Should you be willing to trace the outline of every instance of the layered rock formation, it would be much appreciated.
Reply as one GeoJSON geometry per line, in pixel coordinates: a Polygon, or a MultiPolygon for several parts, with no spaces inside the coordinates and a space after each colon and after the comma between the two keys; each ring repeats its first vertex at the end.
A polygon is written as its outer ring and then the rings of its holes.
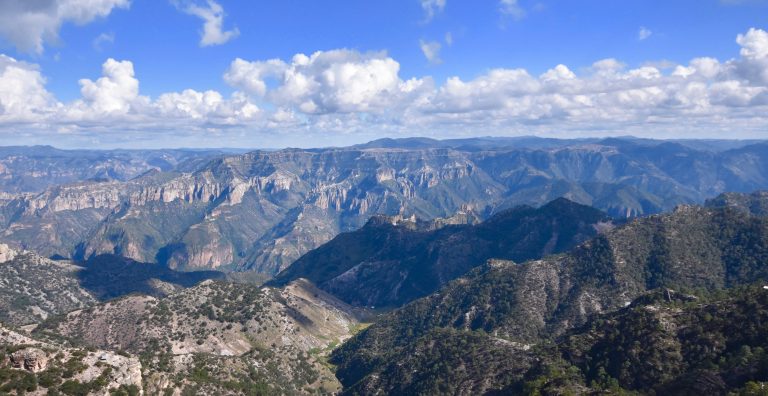
{"type": "Polygon", "coordinates": [[[0,202],[0,241],[51,256],[86,258],[105,253],[125,256],[143,262],[156,262],[183,270],[213,269],[252,270],[269,275],[276,274],[305,253],[343,232],[360,228],[373,214],[398,215],[428,219],[448,217],[468,208],[482,217],[522,204],[540,205],[560,196],[607,211],[612,216],[628,217],[671,209],[677,204],[700,202],[723,191],[748,191],[768,186],[768,145],[754,144],[716,152],[676,143],[627,139],[545,142],[516,146],[518,140],[496,145],[466,141],[448,144],[420,141],[417,149],[395,143],[363,147],[247,153],[213,158],[206,163],[194,162],[195,166],[176,166],[176,172],[152,171],[129,181],[92,181],[54,187],[40,193],[19,195],[0,202]]]}

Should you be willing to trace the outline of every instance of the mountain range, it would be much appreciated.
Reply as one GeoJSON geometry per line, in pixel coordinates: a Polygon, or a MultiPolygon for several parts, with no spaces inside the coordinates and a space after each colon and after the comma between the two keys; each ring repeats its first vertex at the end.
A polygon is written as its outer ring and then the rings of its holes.
{"type": "MultiPolygon", "coordinates": [[[[473,225],[470,217],[428,222],[375,216],[362,230],[339,236],[307,257],[333,257],[322,250],[338,251],[346,239],[350,248],[367,235],[389,235],[343,260],[316,260],[314,268],[305,263],[294,269],[326,274],[322,267],[377,260],[401,246],[401,255],[387,258],[390,267],[417,269],[412,258],[423,244],[440,246],[427,268],[441,268],[444,264],[470,266],[482,257],[505,254],[520,261],[492,258],[421,297],[414,295],[375,312],[346,303],[351,289],[318,288],[307,279],[278,276],[269,287],[217,279],[162,288],[165,282],[154,278],[157,294],[133,293],[106,300],[74,280],[85,268],[5,248],[0,252],[7,263],[0,282],[10,285],[21,274],[26,286],[17,289],[13,310],[5,311],[3,322],[24,324],[22,332],[8,328],[0,342],[10,361],[33,367],[22,374],[12,368],[0,383],[3,389],[51,390],[71,394],[96,390],[233,394],[495,394],[639,393],[716,394],[757,389],[768,380],[764,323],[768,323],[768,298],[762,282],[768,281],[768,218],[761,215],[768,193],[724,194],[701,206],[681,205],[672,212],[633,219],[623,224],[607,223],[604,213],[560,198],[539,208],[519,207],[473,225]],[[463,255],[461,245],[477,240],[487,254],[463,255]],[[75,305],[49,298],[53,295],[80,295],[75,305]],[[553,233],[562,238],[564,253],[553,253],[553,233]]],[[[113,276],[128,273],[131,265],[153,265],[127,262],[113,276]]],[[[376,285],[361,277],[362,290],[376,290],[376,285]]],[[[416,285],[425,278],[413,277],[409,281],[416,285]]],[[[102,255],[102,264],[116,259],[102,255]]],[[[389,287],[384,275],[379,287],[389,287]]]]}
{"type": "MultiPolygon", "coordinates": [[[[718,205],[730,199],[723,197],[706,206],[680,206],[672,213],[636,219],[623,226],[599,235],[569,252],[519,264],[504,260],[491,260],[429,296],[415,301],[378,319],[374,324],[334,351],[330,361],[338,365],[337,375],[349,394],[425,394],[442,391],[441,385],[452,384],[451,393],[470,394],[519,390],[545,352],[538,351],[550,342],[561,343],[594,320],[606,332],[607,315],[638,304],[638,299],[660,291],[664,298],[686,294],[692,300],[768,280],[768,218],[753,214],[749,209],[752,205],[718,205]],[[440,367],[430,370],[431,358],[440,361],[440,367]],[[407,373],[424,373],[416,377],[407,373]]],[[[685,360],[673,362],[677,367],[665,377],[657,373],[666,371],[663,366],[641,369],[648,378],[625,377],[621,359],[611,354],[611,345],[596,343],[610,361],[604,368],[603,379],[619,387],[644,393],[677,386],[674,382],[708,367],[706,358],[691,365],[682,364],[685,360]]],[[[648,347],[642,336],[656,330],[657,322],[631,317],[626,320],[638,322],[626,342],[639,353],[666,353],[669,347],[661,342],[648,347]]],[[[721,346],[711,357],[712,361],[727,357],[740,347],[764,347],[762,339],[721,346]]],[[[573,360],[583,365],[572,373],[576,378],[595,378],[599,368],[586,361],[573,360]]],[[[768,381],[768,370],[757,369],[729,385],[733,389],[751,380],[768,381]]],[[[669,337],[684,337],[686,327],[669,325],[669,337]]],[[[751,289],[752,298],[763,299],[765,291],[760,283],[751,289]]],[[[741,202],[765,200],[765,193],[735,200],[741,202]]],[[[729,382],[715,371],[711,378],[724,387],[729,382]]],[[[647,365],[669,363],[663,357],[649,362],[633,355],[647,365]]],[[[762,315],[763,311],[745,307],[744,311],[762,315]]],[[[716,321],[727,322],[725,308],[716,321]]],[[[762,316],[748,319],[761,326],[762,316]]],[[[731,302],[721,296],[723,307],[731,302]]],[[[593,341],[586,335],[577,335],[589,342],[593,341]]],[[[630,316],[646,312],[639,308],[630,316]]],[[[704,314],[699,305],[690,307],[704,314]]],[[[678,320],[693,320],[682,314],[678,320]]]]}
{"type": "Polygon", "coordinates": [[[503,211],[478,224],[461,224],[473,219],[463,216],[447,220],[422,221],[394,217],[375,216],[360,230],[343,234],[303,256],[275,277],[269,284],[281,285],[297,279],[307,279],[322,289],[352,305],[384,308],[401,306],[417,298],[431,294],[450,281],[492,258],[507,259],[521,262],[568,250],[603,231],[611,229],[614,225],[610,218],[601,211],[560,198],[536,209],[525,205],[503,211]]]}
{"type": "Polygon", "coordinates": [[[302,150],[258,151],[240,154],[208,154],[193,152],[200,157],[170,161],[168,166],[153,168],[129,180],[81,178],[71,183],[57,184],[40,192],[6,193],[0,205],[0,241],[19,249],[28,249],[45,256],[83,260],[103,254],[113,254],[142,262],[157,263],[179,270],[254,271],[270,278],[305,254],[343,232],[359,229],[375,214],[430,220],[471,212],[480,219],[522,204],[539,206],[560,196],[602,210],[614,217],[625,218],[668,211],[680,204],[701,203],[723,192],[748,192],[768,187],[768,145],[762,142],[697,141],[659,141],[630,138],[563,140],[531,138],[519,139],[480,138],[445,141],[422,139],[384,140],[354,147],[302,150]]]}
{"type": "Polygon", "coordinates": [[[426,139],[382,140],[355,147],[244,153],[196,152],[162,169],[149,165],[135,177],[75,177],[61,185],[44,173],[35,183],[52,183],[36,192],[8,189],[0,211],[4,224],[0,248],[0,393],[85,395],[186,394],[347,394],[351,395],[510,394],[758,394],[768,381],[767,329],[768,317],[768,193],[760,191],[765,143],[704,141],[663,142],[630,138],[577,140],[480,138],[437,142],[426,139]]]}

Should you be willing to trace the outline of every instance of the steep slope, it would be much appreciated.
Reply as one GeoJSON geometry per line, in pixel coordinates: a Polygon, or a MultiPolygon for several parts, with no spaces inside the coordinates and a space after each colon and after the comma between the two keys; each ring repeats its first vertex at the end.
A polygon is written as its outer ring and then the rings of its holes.
{"type": "Polygon", "coordinates": [[[620,139],[557,141],[522,140],[496,144],[494,139],[439,142],[420,140],[405,144],[381,142],[361,147],[261,152],[224,156],[191,167],[177,166],[168,172],[152,171],[128,181],[94,181],[56,186],[35,194],[0,196],[0,241],[49,256],[85,258],[102,254],[118,254],[142,262],[157,262],[181,270],[217,269],[228,270],[251,270],[272,276],[309,251],[343,232],[359,229],[375,214],[431,219],[452,216],[461,210],[471,210],[483,217],[523,204],[538,206],[561,196],[605,211],[611,216],[628,217],[668,210],[681,203],[700,203],[725,191],[750,191],[768,187],[768,144],[730,144],[730,150],[710,150],[705,141],[700,145],[626,138],[620,139]]]}
{"type": "MultiPolygon", "coordinates": [[[[722,394],[744,387],[751,381],[768,381],[768,339],[764,336],[768,331],[768,291],[758,285],[698,298],[664,290],[637,300],[632,306],[613,314],[603,316],[570,333],[559,342],[554,354],[545,365],[560,357],[568,364],[579,369],[583,376],[582,384],[600,388],[620,387],[629,390],[649,392],[653,390],[657,394],[722,394]]],[[[552,385],[552,381],[544,375],[538,379],[543,389],[552,385]]]]}
{"type": "Polygon", "coordinates": [[[17,252],[0,243],[0,322],[17,326],[41,322],[50,316],[61,314],[95,304],[97,300],[95,295],[79,284],[77,273],[83,269],[68,262],[58,262],[46,259],[29,252],[17,252]]]}
{"type": "Polygon", "coordinates": [[[300,278],[306,278],[322,289],[351,304],[359,306],[395,307],[432,293],[444,284],[492,258],[524,261],[567,250],[597,234],[599,229],[608,229],[612,226],[608,217],[598,210],[560,198],[537,209],[524,206],[502,212],[477,225],[445,225],[374,216],[361,230],[338,236],[333,240],[303,256],[275,278],[271,283],[278,285],[300,278]]]}
{"type": "Polygon", "coordinates": [[[736,210],[683,206],[670,214],[638,219],[581,245],[569,253],[520,264],[507,261],[494,261],[449,284],[438,292],[384,316],[376,323],[335,351],[332,361],[340,366],[336,374],[346,386],[361,386],[382,377],[384,369],[422,337],[442,327],[464,331],[478,330],[523,347],[562,335],[568,330],[585,323],[591,315],[614,311],[623,307],[648,290],[665,287],[687,290],[718,290],[768,278],[768,219],[749,215],[736,210]]]}
{"type": "Polygon", "coordinates": [[[374,374],[344,390],[344,394],[391,394],[414,395],[445,394],[510,394],[531,395],[554,394],[666,394],[684,395],[755,394],[768,384],[768,344],[764,335],[768,329],[768,293],[760,285],[698,297],[664,289],[642,295],[629,306],[613,313],[598,315],[553,341],[531,346],[518,344],[484,332],[439,328],[431,330],[401,350],[374,374]]]}
{"type": "Polygon", "coordinates": [[[324,359],[326,350],[349,337],[358,323],[359,312],[321,291],[305,281],[299,279],[282,289],[264,288],[248,285],[209,281],[162,299],[139,295],[128,296],[49,320],[35,330],[40,334],[51,334],[71,338],[88,346],[116,351],[123,350],[141,356],[146,393],[155,394],[173,390],[212,394],[231,393],[259,388],[268,394],[287,393],[333,392],[340,387],[324,359]]]}
{"type": "Polygon", "coordinates": [[[141,293],[158,297],[165,296],[195,285],[206,279],[223,279],[225,274],[213,271],[202,271],[190,273],[174,271],[156,264],[140,263],[120,257],[103,255],[94,258],[84,263],[76,263],[69,261],[56,261],[41,257],[33,252],[12,250],[6,245],[0,244],[0,323],[17,326],[27,325],[39,323],[50,317],[89,307],[101,301],[133,293],[141,293]]]}

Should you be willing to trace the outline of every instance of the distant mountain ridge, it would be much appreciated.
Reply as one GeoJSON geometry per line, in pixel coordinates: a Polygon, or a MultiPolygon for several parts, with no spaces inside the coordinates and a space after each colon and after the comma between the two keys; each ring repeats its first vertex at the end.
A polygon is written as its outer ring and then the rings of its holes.
{"type": "Polygon", "coordinates": [[[670,210],[678,204],[700,203],[725,191],[742,192],[768,188],[768,147],[765,143],[696,141],[674,142],[631,138],[589,139],[573,141],[531,138],[485,138],[438,142],[424,139],[373,142],[364,148],[292,149],[219,156],[192,161],[192,168],[178,166],[168,172],[152,171],[127,181],[113,180],[88,181],[54,186],[36,194],[10,195],[0,199],[0,241],[16,247],[36,251],[44,255],[84,259],[102,254],[115,254],[143,262],[157,262],[179,270],[255,271],[272,277],[305,253],[334,238],[337,234],[361,228],[371,216],[379,214],[429,219],[449,217],[462,210],[472,210],[482,218],[522,204],[538,206],[559,197],[595,207],[615,217],[628,217],[670,210]]]}
{"type": "Polygon", "coordinates": [[[228,153],[227,151],[213,149],[207,150],[176,149],[140,150],[63,150],[48,146],[0,146],[0,192],[5,194],[38,193],[52,186],[85,181],[100,181],[111,180],[126,181],[138,176],[151,169],[158,169],[162,171],[170,171],[176,169],[191,171],[198,165],[211,158],[228,153]]]}

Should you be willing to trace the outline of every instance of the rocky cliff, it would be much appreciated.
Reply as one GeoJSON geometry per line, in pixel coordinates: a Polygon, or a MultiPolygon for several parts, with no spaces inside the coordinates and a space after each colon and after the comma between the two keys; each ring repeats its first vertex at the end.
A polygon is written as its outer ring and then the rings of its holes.
{"type": "Polygon", "coordinates": [[[714,151],[671,142],[607,139],[526,145],[436,145],[432,147],[361,147],[263,152],[215,157],[206,162],[165,171],[152,171],[128,181],[92,181],[56,186],[42,192],[5,197],[0,208],[0,240],[13,246],[35,250],[47,256],[85,258],[105,253],[121,255],[143,262],[157,262],[181,270],[215,269],[252,270],[272,276],[307,252],[332,239],[336,234],[360,228],[373,214],[415,216],[426,220],[449,216],[468,209],[484,217],[521,204],[539,205],[560,197],[599,208],[614,216],[628,217],[668,210],[678,204],[701,202],[724,191],[748,191],[768,187],[768,146],[764,144],[743,145],[729,150],[714,151]]]}

